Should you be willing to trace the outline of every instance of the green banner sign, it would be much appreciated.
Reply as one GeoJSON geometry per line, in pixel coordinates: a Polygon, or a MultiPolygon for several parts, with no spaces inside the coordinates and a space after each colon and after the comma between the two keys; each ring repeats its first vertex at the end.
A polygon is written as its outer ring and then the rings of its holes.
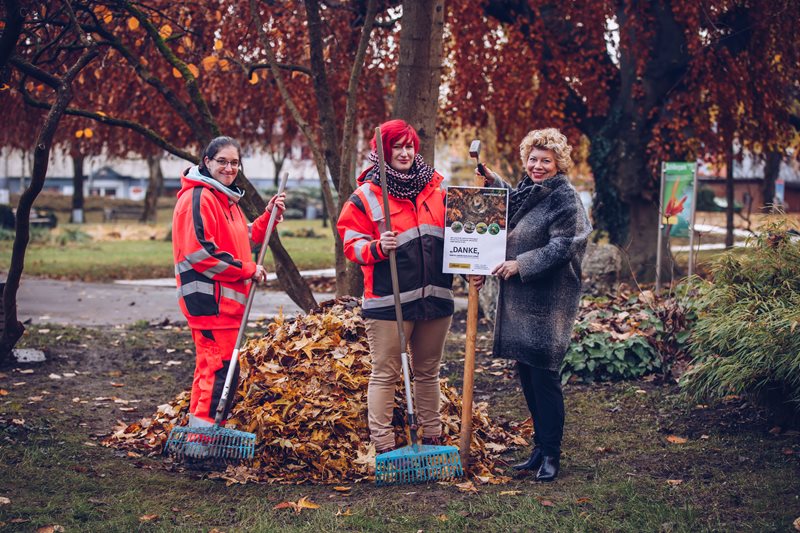
{"type": "Polygon", "coordinates": [[[696,162],[664,162],[662,176],[662,194],[663,204],[661,208],[661,224],[666,236],[688,237],[691,224],[691,215],[695,198],[694,186],[696,167],[696,162]]]}

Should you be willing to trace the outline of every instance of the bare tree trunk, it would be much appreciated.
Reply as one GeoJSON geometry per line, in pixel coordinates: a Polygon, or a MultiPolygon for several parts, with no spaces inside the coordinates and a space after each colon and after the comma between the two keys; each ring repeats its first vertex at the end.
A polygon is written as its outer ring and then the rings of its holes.
{"type": "Polygon", "coordinates": [[[414,126],[420,137],[420,153],[429,165],[434,165],[434,157],[438,100],[442,69],[444,14],[444,0],[405,0],[403,4],[400,38],[400,54],[393,111],[395,116],[404,120],[414,126]]]}
{"type": "Polygon", "coordinates": [[[144,208],[139,222],[156,222],[157,216],[157,201],[163,190],[163,173],[160,164],[160,156],[152,155],[147,155],[147,160],[149,175],[148,185],[144,201],[144,208]]]}
{"type": "Polygon", "coordinates": [[[725,248],[732,248],[734,243],[734,236],[733,232],[734,228],[734,160],[733,144],[730,139],[727,144],[726,163],[726,199],[727,203],[726,210],[726,225],[725,248]]]}
{"type": "Polygon", "coordinates": [[[275,151],[271,152],[270,156],[275,168],[274,173],[274,186],[277,188],[279,185],[281,172],[289,153],[289,149],[282,145],[282,146],[275,151]]]}
{"type": "Polygon", "coordinates": [[[779,175],[783,152],[776,150],[770,150],[766,155],[764,172],[763,193],[764,209],[770,211],[774,209],[776,191],[775,190],[775,185],[779,175]]]}
{"type": "Polygon", "coordinates": [[[80,224],[85,222],[84,211],[84,183],[85,179],[84,170],[84,166],[85,156],[78,150],[73,150],[72,156],[73,168],[73,192],[71,205],[72,209],[70,222],[80,224]]]}

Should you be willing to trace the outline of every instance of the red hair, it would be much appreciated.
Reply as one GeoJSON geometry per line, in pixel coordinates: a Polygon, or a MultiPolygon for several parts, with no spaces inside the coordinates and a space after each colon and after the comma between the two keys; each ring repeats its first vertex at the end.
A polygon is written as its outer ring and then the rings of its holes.
{"type": "MultiPolygon", "coordinates": [[[[418,134],[412,126],[400,119],[395,119],[386,122],[380,125],[384,156],[385,161],[391,161],[392,147],[397,141],[410,140],[414,146],[415,154],[419,152],[419,147],[420,143],[418,134]]],[[[375,135],[370,144],[373,151],[377,151],[377,145],[375,135]]]]}

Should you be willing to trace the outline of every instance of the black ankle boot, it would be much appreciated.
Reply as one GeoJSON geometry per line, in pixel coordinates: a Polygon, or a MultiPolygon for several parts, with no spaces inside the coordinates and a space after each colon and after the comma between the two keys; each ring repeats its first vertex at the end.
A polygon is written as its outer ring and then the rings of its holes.
{"type": "Polygon", "coordinates": [[[512,468],[517,471],[530,470],[536,470],[541,465],[542,461],[542,454],[541,450],[537,445],[533,450],[529,458],[525,461],[521,463],[513,465],[512,468]]]}
{"type": "Polygon", "coordinates": [[[535,477],[536,481],[546,482],[550,482],[555,480],[559,472],[560,460],[559,456],[542,455],[541,465],[535,477]]]}

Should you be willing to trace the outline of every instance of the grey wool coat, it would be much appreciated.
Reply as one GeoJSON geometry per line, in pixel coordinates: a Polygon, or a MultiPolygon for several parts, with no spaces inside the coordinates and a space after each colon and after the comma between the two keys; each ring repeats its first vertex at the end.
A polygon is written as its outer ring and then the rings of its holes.
{"type": "MultiPolygon", "coordinates": [[[[513,359],[537,368],[559,371],[570,342],[581,295],[581,263],[592,227],[577,193],[565,175],[559,174],[539,184],[535,184],[527,199],[508,223],[506,260],[518,260],[519,274],[507,280],[501,280],[495,322],[493,353],[495,357],[513,359]]],[[[498,178],[495,183],[510,189],[512,197],[517,191],[498,178]]]]}

